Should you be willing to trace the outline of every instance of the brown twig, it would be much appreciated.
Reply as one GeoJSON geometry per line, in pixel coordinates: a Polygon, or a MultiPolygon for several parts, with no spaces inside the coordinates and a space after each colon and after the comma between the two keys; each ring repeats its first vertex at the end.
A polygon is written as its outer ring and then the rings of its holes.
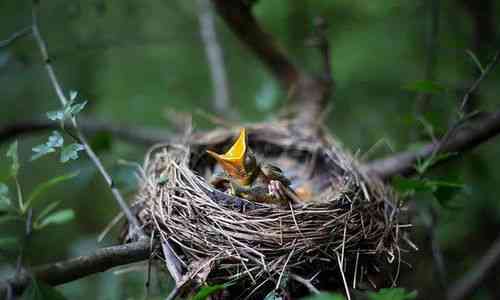
{"type": "Polygon", "coordinates": [[[415,164],[420,161],[430,157],[440,147],[439,153],[458,153],[466,151],[475,147],[485,142],[500,133],[500,111],[489,114],[485,114],[477,120],[473,121],[457,129],[453,135],[449,137],[445,143],[441,141],[430,143],[416,150],[411,150],[392,155],[386,158],[377,160],[369,163],[363,167],[364,171],[372,175],[378,176],[383,179],[388,179],[396,175],[409,175],[415,172],[415,164]]]}
{"type": "Polygon", "coordinates": [[[474,268],[457,281],[448,291],[447,300],[456,300],[469,299],[472,295],[486,278],[495,274],[494,271],[496,267],[500,265],[500,236],[488,250],[484,256],[479,261],[474,268]]]}
{"type": "MultiPolygon", "coordinates": [[[[103,272],[114,267],[141,261],[148,259],[150,252],[150,243],[149,239],[141,239],[139,241],[127,244],[103,248],[97,250],[91,254],[36,267],[31,272],[23,271],[18,277],[8,279],[5,283],[11,287],[17,294],[21,293],[28,285],[32,276],[45,283],[53,286],[62,284],[77,280],[95,273],[103,272]]],[[[0,285],[0,297],[6,295],[7,289],[4,285],[0,285]]]]}
{"type": "MultiPolygon", "coordinates": [[[[158,128],[137,127],[123,124],[91,119],[91,118],[78,117],[78,125],[81,131],[86,134],[94,134],[103,132],[108,133],[117,138],[135,144],[139,144],[149,146],[154,144],[168,141],[174,135],[166,130],[158,128]]],[[[0,125],[0,143],[3,143],[22,135],[29,135],[38,133],[38,132],[60,128],[60,124],[56,122],[45,119],[28,119],[0,125]]],[[[68,122],[67,127],[72,126],[68,122]]]]}
{"type": "Polygon", "coordinates": [[[295,66],[285,52],[278,44],[271,35],[263,30],[251,12],[251,5],[241,0],[228,1],[224,0],[211,0],[218,13],[224,20],[229,27],[244,44],[259,58],[294,101],[296,115],[295,119],[300,126],[307,129],[317,129],[319,125],[317,121],[324,107],[324,103],[331,93],[332,86],[329,81],[314,77],[295,66]]]}

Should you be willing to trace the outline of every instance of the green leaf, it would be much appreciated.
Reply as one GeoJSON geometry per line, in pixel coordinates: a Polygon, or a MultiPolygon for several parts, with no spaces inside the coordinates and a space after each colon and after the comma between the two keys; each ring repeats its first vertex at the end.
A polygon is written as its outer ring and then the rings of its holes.
{"type": "Polygon", "coordinates": [[[29,286],[25,291],[22,298],[24,300],[66,300],[66,298],[56,289],[40,281],[34,279],[29,286]]]}
{"type": "Polygon", "coordinates": [[[373,300],[408,300],[415,299],[417,296],[417,291],[408,292],[403,288],[384,288],[386,289],[382,289],[377,292],[369,292],[367,293],[368,299],[373,300]]]}
{"type": "Polygon", "coordinates": [[[425,179],[406,178],[399,176],[395,176],[392,182],[394,187],[399,193],[407,195],[412,194],[416,192],[424,192],[428,191],[432,192],[434,191],[433,187],[429,185],[425,179]]]}
{"type": "Polygon", "coordinates": [[[74,160],[78,159],[78,152],[84,150],[84,146],[82,144],[74,143],[64,147],[61,152],[60,160],[62,163],[66,163],[70,160],[74,160]]]}
{"type": "Polygon", "coordinates": [[[78,114],[83,110],[87,103],[87,101],[84,101],[84,102],[73,104],[75,105],[70,106],[69,111],[69,113],[72,117],[77,115],[78,114]]]}
{"type": "Polygon", "coordinates": [[[80,172],[76,171],[71,173],[55,177],[47,181],[37,185],[33,191],[29,196],[25,206],[27,208],[31,207],[36,199],[41,195],[51,188],[55,186],[60,183],[67,181],[77,176],[80,172]]]}
{"type": "Polygon", "coordinates": [[[467,53],[471,58],[481,72],[482,73],[486,72],[485,71],[485,68],[484,68],[475,54],[470,50],[466,50],[467,53]]]}
{"type": "Polygon", "coordinates": [[[335,293],[321,293],[313,296],[309,296],[305,298],[302,299],[304,300],[345,300],[345,298],[343,295],[335,293]]]}
{"type": "Polygon", "coordinates": [[[66,118],[64,110],[57,110],[55,111],[50,111],[46,113],[48,119],[52,120],[53,121],[62,121],[66,118]]]}
{"type": "Polygon", "coordinates": [[[437,83],[431,81],[423,80],[419,80],[421,81],[417,81],[404,85],[403,89],[414,92],[422,93],[435,94],[439,94],[445,92],[445,88],[437,83]]]}
{"type": "Polygon", "coordinates": [[[6,154],[7,158],[8,157],[12,159],[10,175],[13,177],[16,177],[18,173],[20,166],[18,155],[18,142],[16,141],[10,145],[6,154]]]}
{"type": "Polygon", "coordinates": [[[72,220],[75,216],[73,210],[69,209],[64,209],[66,210],[61,210],[56,212],[49,215],[38,223],[37,229],[40,229],[52,224],[63,224],[68,222],[72,220]]]}
{"type": "Polygon", "coordinates": [[[9,193],[9,189],[7,185],[4,183],[0,182],[0,211],[6,211],[10,209],[12,204],[11,201],[9,193]]]}
{"type": "Polygon", "coordinates": [[[60,201],[55,201],[57,202],[53,202],[46,206],[38,215],[35,221],[35,227],[38,228],[40,224],[42,219],[44,218],[54,210],[60,203],[60,201]]]}
{"type": "Polygon", "coordinates": [[[219,284],[217,285],[208,285],[201,287],[198,291],[191,299],[192,300],[204,300],[208,298],[211,295],[215,293],[224,289],[228,285],[224,284],[219,284]]]}
{"type": "Polygon", "coordinates": [[[57,131],[53,131],[52,135],[50,137],[49,135],[48,141],[46,144],[51,147],[55,148],[60,147],[62,147],[64,143],[64,139],[62,135],[57,131]]]}
{"type": "Polygon", "coordinates": [[[78,92],[73,90],[69,92],[69,98],[71,102],[74,102],[76,99],[78,95],[78,92]]]}

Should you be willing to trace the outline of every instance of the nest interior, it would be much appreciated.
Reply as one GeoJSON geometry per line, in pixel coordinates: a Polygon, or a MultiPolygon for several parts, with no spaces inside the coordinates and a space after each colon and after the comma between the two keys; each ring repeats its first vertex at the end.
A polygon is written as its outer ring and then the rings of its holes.
{"type": "Polygon", "coordinates": [[[139,216],[146,229],[159,241],[169,241],[186,274],[201,271],[192,269],[202,261],[208,262],[211,268],[203,280],[210,282],[237,281],[249,287],[241,293],[249,295],[259,287],[278,288],[295,278],[316,278],[312,282],[326,289],[358,288],[370,285],[379,287],[375,274],[384,272],[384,280],[395,281],[399,272],[401,231],[410,225],[400,222],[396,196],[378,180],[369,178],[358,170],[356,160],[339,146],[333,138],[327,136],[317,139],[295,132],[288,127],[275,125],[247,128],[250,146],[260,160],[272,161],[283,169],[296,189],[307,188],[309,194],[301,204],[277,205],[249,202],[214,189],[207,181],[217,167],[215,162],[204,153],[207,148],[221,152],[231,143],[236,135],[236,130],[223,130],[201,135],[190,144],[173,144],[157,146],[148,154],[144,165],[145,176],[138,198],[141,209],[139,216]]]}

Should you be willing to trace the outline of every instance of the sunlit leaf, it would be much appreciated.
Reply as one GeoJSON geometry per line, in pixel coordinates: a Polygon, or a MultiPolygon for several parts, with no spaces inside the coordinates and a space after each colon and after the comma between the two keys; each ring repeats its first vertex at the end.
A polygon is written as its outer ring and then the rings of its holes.
{"type": "Polygon", "coordinates": [[[58,110],[54,111],[50,111],[46,113],[48,119],[52,120],[53,121],[61,121],[65,119],[65,115],[64,110],[58,110]]]}
{"type": "Polygon", "coordinates": [[[6,211],[10,209],[12,203],[11,202],[10,196],[9,194],[9,190],[8,186],[4,183],[0,182],[0,211],[6,211]]]}
{"type": "Polygon", "coordinates": [[[30,194],[26,203],[26,208],[31,207],[36,199],[45,192],[51,188],[58,184],[69,180],[77,176],[80,173],[77,171],[71,173],[55,177],[51,179],[36,186],[32,193],[30,194]]]}
{"type": "Polygon", "coordinates": [[[56,289],[40,281],[34,279],[29,286],[25,291],[22,298],[24,300],[65,300],[66,298],[56,289]]]}
{"type": "Polygon", "coordinates": [[[305,300],[345,300],[345,297],[342,295],[334,293],[321,293],[316,295],[315,295],[304,298],[302,299],[305,300]]]}
{"type": "Polygon", "coordinates": [[[383,289],[382,289],[377,292],[369,292],[367,293],[368,299],[373,300],[408,300],[415,299],[417,296],[417,291],[408,292],[403,288],[385,288],[383,289]]]}
{"type": "Polygon", "coordinates": [[[60,201],[55,201],[57,202],[53,202],[46,206],[38,215],[35,221],[35,227],[38,227],[41,222],[42,218],[43,219],[53,211],[60,203],[60,201]]]}
{"type": "Polygon", "coordinates": [[[74,216],[74,211],[70,209],[66,209],[55,212],[49,215],[38,223],[37,226],[39,229],[43,228],[49,225],[63,224],[68,222],[74,219],[75,215],[74,216]]]}
{"type": "Polygon", "coordinates": [[[416,192],[429,191],[433,192],[433,187],[429,185],[425,179],[406,178],[399,176],[397,176],[392,179],[393,186],[396,190],[397,191],[402,194],[412,194],[416,192]]]}
{"type": "Polygon", "coordinates": [[[61,162],[64,163],[68,162],[70,160],[75,160],[79,158],[78,152],[84,150],[84,146],[80,144],[76,143],[72,143],[72,144],[66,146],[62,149],[60,159],[61,162]]]}
{"type": "Polygon", "coordinates": [[[73,90],[69,92],[69,97],[70,101],[72,101],[76,100],[77,96],[78,96],[78,92],[73,90]]]}
{"type": "Polygon", "coordinates": [[[51,147],[57,148],[58,147],[62,147],[64,143],[64,139],[62,135],[57,131],[53,131],[52,135],[50,137],[49,135],[48,141],[46,144],[51,147]]]}
{"type": "Polygon", "coordinates": [[[20,166],[18,155],[18,142],[16,141],[10,145],[6,154],[6,156],[10,158],[12,160],[11,165],[10,175],[13,177],[16,177],[18,173],[20,166]]]}
{"type": "Polygon", "coordinates": [[[414,92],[422,93],[435,94],[439,94],[445,92],[445,88],[441,85],[437,83],[431,81],[423,80],[419,80],[421,81],[416,81],[403,86],[403,89],[414,92]]]}
{"type": "Polygon", "coordinates": [[[87,101],[86,101],[79,103],[75,104],[70,107],[69,112],[72,115],[70,116],[75,116],[83,110],[87,103],[87,101]]]}

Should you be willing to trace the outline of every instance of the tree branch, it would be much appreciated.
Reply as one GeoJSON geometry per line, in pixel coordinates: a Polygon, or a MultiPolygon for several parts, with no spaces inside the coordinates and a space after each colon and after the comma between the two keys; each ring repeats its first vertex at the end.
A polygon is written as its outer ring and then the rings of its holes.
{"type": "Polygon", "coordinates": [[[145,238],[139,241],[127,244],[103,248],[98,250],[91,254],[37,267],[30,271],[24,271],[17,277],[7,279],[4,285],[0,285],[0,298],[4,297],[8,291],[8,286],[12,288],[15,293],[20,294],[30,283],[32,276],[45,283],[53,286],[62,284],[77,280],[95,273],[103,272],[111,268],[148,259],[150,255],[150,240],[145,238]]]}
{"type": "Polygon", "coordinates": [[[314,129],[318,127],[318,120],[324,108],[324,103],[331,93],[332,85],[330,81],[311,76],[293,64],[282,48],[278,44],[271,35],[263,30],[251,12],[251,4],[247,3],[253,1],[248,1],[234,0],[230,1],[224,0],[211,0],[218,13],[224,20],[229,27],[236,35],[264,64],[289,95],[295,100],[296,122],[306,128],[314,129]]]}
{"type": "Polygon", "coordinates": [[[485,114],[477,120],[474,120],[467,124],[456,130],[454,134],[448,138],[446,142],[440,141],[428,144],[416,150],[411,150],[396,154],[386,158],[374,161],[363,167],[364,171],[370,175],[377,176],[383,179],[388,179],[396,175],[409,175],[415,172],[415,165],[419,160],[423,160],[431,156],[439,148],[439,153],[448,153],[463,152],[473,148],[479,145],[500,133],[500,111],[489,114],[485,114]]]}
{"type": "Polygon", "coordinates": [[[452,300],[456,300],[469,299],[472,295],[486,278],[495,274],[495,268],[500,265],[500,238],[499,236],[493,244],[475,267],[454,284],[448,291],[448,295],[447,299],[452,300]]]}
{"type": "MultiPolygon", "coordinates": [[[[158,128],[151,128],[131,126],[123,124],[103,121],[80,117],[78,120],[80,130],[86,134],[94,134],[102,132],[108,133],[115,137],[131,143],[149,146],[158,143],[170,140],[172,133],[158,128]]],[[[0,143],[2,143],[22,135],[26,135],[35,134],[41,131],[56,129],[60,129],[60,124],[56,122],[45,119],[28,119],[0,125],[0,143]]],[[[67,124],[68,128],[72,125],[67,124]]]]}

